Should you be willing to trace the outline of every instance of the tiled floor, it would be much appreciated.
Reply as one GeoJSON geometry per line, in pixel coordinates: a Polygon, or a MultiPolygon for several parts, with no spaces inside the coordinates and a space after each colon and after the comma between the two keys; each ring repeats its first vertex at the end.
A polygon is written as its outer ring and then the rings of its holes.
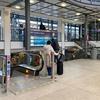
{"type": "MultiPolygon", "coordinates": [[[[23,92],[19,92],[19,94],[14,95],[9,95],[0,97],[0,100],[33,100],[100,100],[100,61],[98,60],[94,60],[82,59],[80,60],[76,60],[64,62],[64,74],[61,76],[57,76],[57,81],[51,82],[48,84],[42,85],[38,87],[34,88],[29,91],[23,92]]],[[[41,79],[40,82],[46,82],[47,80],[47,79],[43,81],[43,79],[41,79]]],[[[27,82],[31,81],[33,80],[29,80],[27,82]]],[[[23,79],[19,79],[21,80],[23,79]]],[[[22,81],[18,81],[20,82],[22,81]]],[[[31,84],[30,82],[29,84],[31,84]]]]}
{"type": "Polygon", "coordinates": [[[11,79],[10,83],[8,89],[9,87],[8,91],[9,91],[16,95],[17,94],[23,93],[34,89],[42,86],[47,85],[52,82],[50,78],[46,77],[41,77],[27,76],[21,76],[19,77],[15,77],[11,79]]]}

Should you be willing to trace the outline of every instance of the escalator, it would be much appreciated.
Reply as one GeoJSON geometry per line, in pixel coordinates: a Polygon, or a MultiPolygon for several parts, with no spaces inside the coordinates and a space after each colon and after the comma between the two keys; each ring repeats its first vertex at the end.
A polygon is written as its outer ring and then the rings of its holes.
{"type": "Polygon", "coordinates": [[[87,41],[86,45],[85,42],[81,40],[82,41],[75,41],[76,45],[82,48],[82,49],[84,53],[84,57],[87,58],[91,58],[91,54],[92,50],[93,47],[89,44],[89,41],[87,41]]]}
{"type": "Polygon", "coordinates": [[[22,72],[26,74],[31,74],[37,76],[38,76],[40,71],[42,70],[44,65],[44,61],[42,55],[38,52],[26,51],[28,52],[19,52],[12,56],[12,60],[11,63],[12,61],[11,75],[12,76],[14,70],[16,70],[22,72]]]}
{"type": "Polygon", "coordinates": [[[71,47],[68,47],[65,51],[66,60],[80,59],[87,58],[87,54],[88,55],[86,51],[85,44],[83,40],[80,41],[76,40],[78,41],[74,41],[75,45],[76,46],[71,47]]]}

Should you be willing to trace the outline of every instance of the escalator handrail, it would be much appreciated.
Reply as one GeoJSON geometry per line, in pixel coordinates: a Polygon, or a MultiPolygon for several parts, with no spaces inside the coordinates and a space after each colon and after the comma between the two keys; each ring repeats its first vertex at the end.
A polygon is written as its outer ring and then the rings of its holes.
{"type": "Polygon", "coordinates": [[[32,53],[28,53],[32,55],[37,55],[41,58],[42,62],[42,64],[40,68],[36,70],[36,71],[40,72],[43,68],[44,66],[44,62],[43,58],[41,54],[32,53]]]}
{"type": "Polygon", "coordinates": [[[44,61],[42,55],[40,54],[35,53],[31,53],[27,52],[29,53],[25,52],[24,53],[24,54],[31,55],[38,55],[40,57],[42,61],[41,60],[42,64],[41,62],[41,67],[38,69],[35,70],[38,72],[39,72],[43,69],[44,65],[44,61]]]}

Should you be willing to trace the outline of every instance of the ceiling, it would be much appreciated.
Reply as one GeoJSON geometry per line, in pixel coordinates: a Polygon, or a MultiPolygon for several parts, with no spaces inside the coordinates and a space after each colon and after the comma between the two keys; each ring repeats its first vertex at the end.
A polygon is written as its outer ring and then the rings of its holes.
{"type": "MultiPolygon", "coordinates": [[[[100,6],[97,6],[93,5],[93,2],[92,5],[90,1],[93,1],[91,0],[34,0],[34,3],[30,4],[31,5],[30,10],[31,8],[31,12],[33,12],[46,15],[53,16],[57,17],[71,20],[76,20],[77,22],[77,19],[81,21],[84,20],[86,14],[87,16],[88,14],[89,20],[94,20],[94,18],[99,19],[100,17],[100,6]],[[65,5],[67,6],[63,7],[61,5],[62,1],[67,4],[65,5]],[[91,4],[88,4],[85,2],[82,1],[89,1],[90,3],[91,4]]],[[[0,0],[0,6],[9,6],[13,8],[15,8],[15,5],[18,5],[22,7],[19,9],[24,10],[25,7],[24,0],[0,0]]],[[[98,3],[99,5],[100,3],[100,2],[98,3]]]]}
{"type": "Polygon", "coordinates": [[[86,4],[96,6],[100,6],[100,0],[73,0],[77,2],[86,4]]]}

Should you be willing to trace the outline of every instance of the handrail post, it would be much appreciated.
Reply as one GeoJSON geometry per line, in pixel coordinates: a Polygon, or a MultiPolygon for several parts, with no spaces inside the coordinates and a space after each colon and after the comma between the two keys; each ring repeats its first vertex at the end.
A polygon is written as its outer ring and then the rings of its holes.
{"type": "Polygon", "coordinates": [[[51,52],[51,60],[52,72],[52,77],[51,75],[53,81],[55,79],[54,68],[54,54],[55,53],[51,52]]]}

